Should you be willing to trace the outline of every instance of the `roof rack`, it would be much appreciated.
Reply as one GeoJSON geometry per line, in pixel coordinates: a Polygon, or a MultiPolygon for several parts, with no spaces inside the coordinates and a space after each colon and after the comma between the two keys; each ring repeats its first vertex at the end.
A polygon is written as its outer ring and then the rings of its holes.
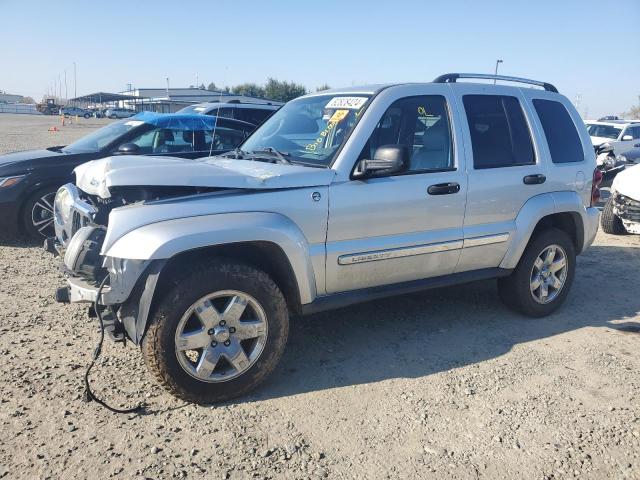
{"type": "Polygon", "coordinates": [[[477,79],[500,80],[534,85],[542,87],[547,91],[558,93],[557,87],[549,83],[523,78],[489,74],[463,73],[449,73],[439,76],[433,80],[433,83],[454,83],[459,79],[463,79],[468,78],[473,79],[477,79]]]}

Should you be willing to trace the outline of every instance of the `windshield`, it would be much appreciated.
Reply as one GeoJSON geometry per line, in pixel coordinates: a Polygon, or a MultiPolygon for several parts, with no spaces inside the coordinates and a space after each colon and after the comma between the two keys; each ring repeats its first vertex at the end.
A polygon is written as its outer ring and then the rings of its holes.
{"type": "Polygon", "coordinates": [[[349,96],[345,95],[321,95],[293,100],[281,108],[254,132],[240,147],[243,151],[252,152],[268,149],[274,149],[287,156],[289,161],[324,166],[330,165],[335,154],[347,138],[350,131],[356,124],[370,95],[349,96]]]}
{"type": "Polygon", "coordinates": [[[101,150],[126,133],[139,126],[144,124],[143,121],[127,119],[114,122],[94,132],[63,148],[62,151],[69,153],[80,153],[95,152],[101,150]]]}
{"type": "Polygon", "coordinates": [[[588,132],[590,136],[595,137],[600,137],[612,139],[617,139],[622,130],[621,128],[614,127],[614,126],[598,124],[589,124],[588,127],[588,132]]]}

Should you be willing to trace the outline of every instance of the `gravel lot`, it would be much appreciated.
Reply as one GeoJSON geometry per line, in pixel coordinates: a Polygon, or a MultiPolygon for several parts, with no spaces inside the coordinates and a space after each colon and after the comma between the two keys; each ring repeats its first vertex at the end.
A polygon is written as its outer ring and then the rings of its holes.
{"type": "MultiPolygon", "coordinates": [[[[640,478],[640,237],[614,237],[599,233],[594,246],[579,259],[576,280],[565,307],[549,318],[534,321],[509,312],[498,300],[494,282],[482,282],[379,301],[293,321],[288,348],[276,373],[255,394],[233,403],[209,408],[184,404],[166,394],[149,380],[137,349],[106,342],[103,356],[92,374],[96,391],[115,405],[133,405],[142,399],[148,407],[142,415],[115,415],[82,399],[84,370],[98,338],[97,324],[87,319],[84,307],[56,305],[51,294],[62,281],[54,259],[39,247],[15,239],[0,240],[0,426],[4,435],[0,444],[0,478],[376,478],[594,478],[640,478]]],[[[58,124],[57,117],[0,115],[0,152],[64,144],[109,121],[90,120],[49,133],[47,127],[58,124]]]]}

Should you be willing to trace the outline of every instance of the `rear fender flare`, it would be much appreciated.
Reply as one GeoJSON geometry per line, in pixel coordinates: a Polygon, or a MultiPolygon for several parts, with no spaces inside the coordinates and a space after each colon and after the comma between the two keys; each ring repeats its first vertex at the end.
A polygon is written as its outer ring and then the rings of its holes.
{"type": "Polygon", "coordinates": [[[537,225],[544,217],[559,213],[571,213],[576,224],[577,254],[581,252],[584,239],[584,226],[587,213],[580,196],[575,192],[554,192],[535,196],[528,200],[520,210],[515,220],[515,228],[510,245],[501,263],[499,268],[512,269],[516,267],[537,225]]]}

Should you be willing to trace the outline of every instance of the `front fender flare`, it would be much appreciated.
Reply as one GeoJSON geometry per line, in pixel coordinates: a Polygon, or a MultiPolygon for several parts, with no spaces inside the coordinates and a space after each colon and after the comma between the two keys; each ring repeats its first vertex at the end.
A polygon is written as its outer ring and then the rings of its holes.
{"type": "Polygon", "coordinates": [[[170,220],[150,224],[136,229],[119,238],[104,254],[108,257],[153,261],[167,259],[184,252],[200,248],[237,243],[261,241],[274,243],[282,249],[289,260],[295,277],[302,304],[309,303],[316,297],[316,289],[315,278],[307,239],[297,225],[288,218],[280,214],[267,212],[242,212],[207,215],[170,220]]]}

